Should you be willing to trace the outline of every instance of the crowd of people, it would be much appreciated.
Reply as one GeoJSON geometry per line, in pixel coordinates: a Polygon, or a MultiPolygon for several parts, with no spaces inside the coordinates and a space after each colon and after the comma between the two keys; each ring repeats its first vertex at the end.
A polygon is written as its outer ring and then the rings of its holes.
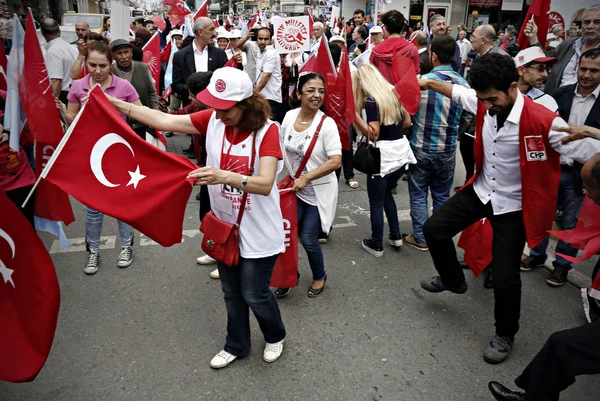
{"type": "MultiPolygon", "coordinates": [[[[243,34],[239,27],[222,28],[206,17],[195,19],[189,36],[168,21],[160,34],[162,49],[168,45],[177,50],[163,61],[158,93],[147,65],[142,61],[141,49],[156,29],[152,20],[135,20],[135,38],[109,40],[111,36],[90,32],[84,21],[76,23],[77,43],[63,41],[58,23],[48,17],[39,23],[44,38],[47,69],[58,110],[66,126],[73,122],[92,88],[99,85],[131,129],[146,140],[161,133],[191,136],[186,153],[199,164],[189,175],[199,186],[200,222],[210,213],[223,222],[236,223],[239,213],[239,263],[233,268],[207,254],[197,258],[198,265],[217,265],[210,277],[221,280],[228,318],[226,345],[209,363],[217,370],[250,353],[249,309],[255,314],[266,341],[264,360],[272,363],[282,355],[286,332],[277,299],[290,294],[291,288],[268,288],[277,257],[286,248],[276,179],[285,169],[297,198],[298,237],[306,253],[313,280],[305,295],[314,299],[324,291],[327,279],[325,248],[337,208],[338,183],[342,173],[349,188],[360,188],[354,176],[352,143],[359,137],[381,151],[377,173],[367,175],[366,186],[370,208],[371,235],[360,243],[372,257],[384,256],[385,215],[389,226],[388,244],[394,249],[404,245],[430,254],[437,275],[420,282],[424,291],[466,293],[465,263],[458,260],[453,237],[484,218],[492,226],[491,262],[485,270],[485,286],[494,290],[495,335],[483,351],[485,361],[497,365],[510,356],[520,324],[521,273],[546,264],[549,231],[555,219],[563,229],[575,228],[585,192],[600,206],[600,123],[600,4],[586,9],[580,30],[551,28],[555,44],[540,47],[538,27],[532,19],[523,27],[530,46],[521,50],[516,44],[517,29],[510,24],[503,32],[490,25],[480,25],[469,34],[462,24],[454,38],[442,14],[427,20],[430,36],[419,25],[413,31],[400,11],[390,10],[375,24],[359,8],[348,22],[332,27],[319,21],[314,23],[310,52],[279,54],[272,45],[273,31],[267,23],[243,34]],[[338,70],[345,51],[351,60],[364,59],[351,64],[355,114],[349,151],[339,137],[342,129],[324,105],[328,92],[325,76],[301,68],[326,43],[338,70]],[[396,88],[392,60],[397,54],[407,57],[417,74],[422,97],[415,113],[408,113],[396,88]],[[401,230],[394,195],[403,176],[408,182],[412,231],[401,230]],[[467,174],[465,186],[453,188],[457,149],[461,154],[467,174]],[[530,254],[522,258],[524,244],[531,246],[530,254]],[[430,214],[429,195],[434,203],[430,214]]],[[[497,400],[553,400],[581,374],[600,373],[600,351],[596,339],[600,331],[600,301],[583,291],[589,325],[554,334],[515,383],[527,393],[513,392],[497,382],[490,382],[490,390],[497,400]]],[[[30,146],[25,147],[0,167],[0,185],[19,206],[34,182],[30,146]]],[[[99,242],[104,215],[88,207],[86,213],[87,275],[99,272],[99,242]]],[[[116,265],[123,268],[133,264],[133,227],[119,221],[121,249],[116,265]]],[[[558,255],[546,283],[556,288],[564,284],[573,264],[558,255]]],[[[578,249],[560,240],[556,252],[575,257],[578,249]]],[[[5,132],[0,150],[8,155],[5,132]]],[[[23,145],[31,145],[31,138],[22,134],[23,145]]],[[[33,222],[33,209],[22,211],[33,222]]]]}

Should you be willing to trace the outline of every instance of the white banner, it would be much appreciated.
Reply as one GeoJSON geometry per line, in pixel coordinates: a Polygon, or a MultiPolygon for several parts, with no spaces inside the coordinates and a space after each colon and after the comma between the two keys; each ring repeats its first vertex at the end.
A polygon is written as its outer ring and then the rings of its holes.
{"type": "Polygon", "coordinates": [[[521,11],[523,7],[523,0],[503,0],[502,2],[502,6],[501,10],[506,11],[521,11]]]}
{"type": "Polygon", "coordinates": [[[569,29],[573,21],[581,22],[584,10],[588,7],[597,2],[594,2],[590,0],[572,0],[568,1],[562,0],[551,0],[549,28],[553,25],[558,23],[564,26],[565,31],[569,29]]]}
{"type": "Polygon", "coordinates": [[[110,35],[111,40],[122,39],[129,40],[129,27],[131,23],[130,16],[129,5],[119,0],[112,0],[111,3],[111,15],[110,13],[111,23],[110,35]]]}
{"type": "Polygon", "coordinates": [[[309,21],[308,16],[297,17],[273,20],[274,28],[274,37],[275,35],[274,46],[279,53],[286,53],[310,51],[310,42],[309,21]]]}

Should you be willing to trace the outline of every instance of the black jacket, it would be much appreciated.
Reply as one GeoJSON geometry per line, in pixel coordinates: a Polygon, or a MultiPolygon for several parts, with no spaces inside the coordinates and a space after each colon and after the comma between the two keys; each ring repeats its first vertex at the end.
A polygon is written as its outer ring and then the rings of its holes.
{"type": "MultiPolygon", "coordinates": [[[[173,60],[172,89],[174,92],[180,95],[184,104],[188,104],[188,88],[186,82],[187,78],[193,73],[196,72],[194,59],[193,46],[189,45],[175,53],[173,60]]],[[[208,71],[214,71],[223,67],[228,60],[225,52],[220,49],[210,45],[208,47],[208,71]]]]}
{"type": "MultiPolygon", "coordinates": [[[[558,113],[564,120],[568,122],[571,111],[572,105],[577,84],[573,84],[560,87],[554,92],[553,96],[559,107],[558,113]]],[[[591,126],[600,129],[600,98],[597,98],[585,121],[585,125],[591,126]]]]}

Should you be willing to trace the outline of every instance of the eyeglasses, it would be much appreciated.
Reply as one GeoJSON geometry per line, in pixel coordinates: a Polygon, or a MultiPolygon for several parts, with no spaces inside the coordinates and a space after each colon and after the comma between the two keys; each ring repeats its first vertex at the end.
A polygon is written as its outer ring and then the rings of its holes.
{"type": "Polygon", "coordinates": [[[540,64],[542,65],[535,65],[525,67],[528,68],[534,69],[540,72],[545,72],[550,70],[550,67],[544,64],[540,64]]]}

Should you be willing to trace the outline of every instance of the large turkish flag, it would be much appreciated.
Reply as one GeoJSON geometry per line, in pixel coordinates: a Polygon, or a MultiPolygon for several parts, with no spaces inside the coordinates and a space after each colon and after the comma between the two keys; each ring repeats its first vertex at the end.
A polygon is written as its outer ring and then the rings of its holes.
{"type": "Polygon", "coordinates": [[[124,121],[97,85],[90,93],[89,99],[72,125],[46,168],[42,173],[42,177],[55,184],[84,204],[127,223],[163,246],[169,246],[181,242],[184,212],[191,193],[193,180],[186,179],[188,173],[198,167],[186,158],[160,150],[139,137],[124,121]]]}
{"type": "Polygon", "coordinates": [[[143,53],[143,61],[147,66],[155,83],[156,92],[160,93],[159,87],[160,73],[161,54],[160,47],[160,38],[158,33],[155,33],[142,49],[143,53]]]}
{"type": "Polygon", "coordinates": [[[50,256],[34,230],[13,202],[9,200],[4,191],[0,189],[0,380],[12,382],[32,381],[42,368],[49,354],[54,338],[60,303],[60,291],[54,267],[50,256]]]}

